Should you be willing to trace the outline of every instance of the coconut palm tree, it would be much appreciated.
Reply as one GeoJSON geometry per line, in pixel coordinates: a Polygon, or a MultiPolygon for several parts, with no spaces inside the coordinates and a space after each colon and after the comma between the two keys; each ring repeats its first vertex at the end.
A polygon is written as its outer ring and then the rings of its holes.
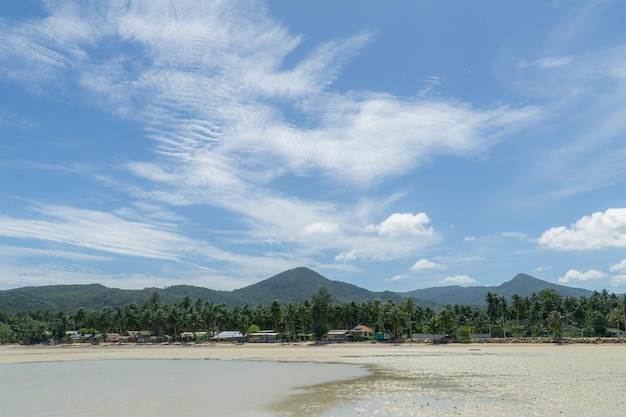
{"type": "Polygon", "coordinates": [[[454,321],[454,317],[448,305],[446,308],[444,308],[437,314],[436,319],[438,325],[442,330],[444,334],[445,334],[452,330],[452,325],[454,321]]]}
{"type": "Polygon", "coordinates": [[[278,326],[279,320],[281,316],[282,310],[280,304],[278,300],[273,300],[270,306],[270,312],[272,316],[273,322],[273,328],[275,332],[279,332],[279,328],[278,326]]]}
{"type": "Polygon", "coordinates": [[[402,302],[402,307],[406,315],[407,320],[408,334],[409,339],[412,340],[413,332],[413,325],[412,320],[415,313],[415,305],[411,296],[402,302]]]}
{"type": "Polygon", "coordinates": [[[563,316],[557,311],[555,310],[550,312],[548,316],[548,328],[552,334],[555,342],[560,341],[561,337],[561,333],[564,326],[563,316]]]}

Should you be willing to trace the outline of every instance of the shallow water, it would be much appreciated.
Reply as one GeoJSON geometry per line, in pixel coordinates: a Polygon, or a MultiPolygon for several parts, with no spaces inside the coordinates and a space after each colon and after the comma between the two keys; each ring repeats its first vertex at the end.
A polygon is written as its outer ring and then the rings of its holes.
{"type": "Polygon", "coordinates": [[[0,365],[0,415],[4,417],[59,416],[82,414],[105,416],[140,415],[153,417],[179,415],[191,417],[223,416],[273,416],[288,403],[289,396],[307,392],[306,387],[366,376],[368,371],[358,366],[334,364],[215,360],[103,360],[99,361],[51,362],[0,365]]]}

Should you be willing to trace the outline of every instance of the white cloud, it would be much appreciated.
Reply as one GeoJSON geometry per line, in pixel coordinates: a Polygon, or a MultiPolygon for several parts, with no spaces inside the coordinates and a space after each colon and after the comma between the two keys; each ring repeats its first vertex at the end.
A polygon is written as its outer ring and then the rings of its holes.
{"type": "Polygon", "coordinates": [[[357,260],[357,255],[356,251],[352,250],[350,251],[346,251],[342,252],[335,257],[335,261],[338,262],[349,262],[357,260]]]}
{"type": "Polygon", "coordinates": [[[468,236],[464,237],[464,242],[468,242],[475,241],[476,239],[476,237],[472,236],[468,236]]]}
{"type": "Polygon", "coordinates": [[[457,275],[453,276],[449,276],[442,280],[441,284],[447,285],[445,284],[458,285],[467,285],[478,282],[474,279],[467,275],[457,275]]]}
{"type": "Polygon", "coordinates": [[[177,258],[175,251],[190,249],[190,241],[181,235],[144,223],[124,220],[112,214],[63,206],[42,205],[37,208],[40,218],[21,219],[4,216],[0,216],[0,236],[11,237],[25,239],[34,239],[57,242],[121,255],[173,260],[177,258]]]}
{"type": "Polygon", "coordinates": [[[386,280],[386,281],[390,281],[392,282],[404,280],[408,278],[409,278],[409,276],[405,274],[398,274],[386,280]]]}
{"type": "Polygon", "coordinates": [[[558,282],[563,283],[568,283],[581,282],[593,280],[598,280],[607,278],[608,275],[606,273],[593,269],[584,272],[572,269],[569,269],[563,277],[558,278],[558,282]]]}
{"type": "Polygon", "coordinates": [[[392,178],[421,167],[435,157],[441,155],[472,157],[483,153],[497,142],[503,132],[529,122],[537,117],[535,108],[513,109],[501,108],[482,110],[441,100],[408,100],[386,95],[365,95],[361,97],[329,96],[325,94],[308,99],[321,122],[315,129],[299,130],[289,126],[267,124],[262,130],[264,137],[259,136],[259,128],[241,135],[249,138],[246,143],[239,141],[246,154],[266,155],[271,153],[283,160],[295,172],[320,172],[327,176],[340,179],[362,187],[370,187],[387,178],[392,178]],[[271,146],[263,146],[269,142],[271,146]]]}
{"type": "Polygon", "coordinates": [[[338,206],[312,199],[286,196],[272,187],[277,178],[298,175],[367,190],[388,179],[406,175],[441,155],[465,158],[480,157],[512,131],[538,120],[539,108],[496,105],[481,108],[459,100],[421,95],[406,97],[358,91],[347,93],[328,88],[337,78],[343,65],[376,35],[365,32],[323,42],[308,51],[302,35],[292,33],[269,17],[261,4],[253,3],[240,8],[236,2],[167,2],[149,1],[105,6],[82,2],[48,5],[48,17],[5,26],[0,32],[0,63],[10,79],[19,80],[30,89],[63,94],[76,90],[95,106],[142,125],[158,156],[150,160],[130,161],[125,168],[141,180],[141,186],[120,186],[144,207],[156,202],[172,207],[196,205],[220,208],[239,220],[237,230],[229,231],[230,243],[275,245],[272,259],[240,257],[189,237],[175,227],[175,215],[162,208],[151,213],[152,223],[146,223],[126,209],[113,214],[74,209],[75,219],[53,213],[42,219],[0,218],[6,232],[24,238],[56,241],[121,255],[178,260],[196,256],[233,262],[250,271],[254,264],[281,266],[294,256],[301,260],[324,251],[337,251],[336,263],[363,259],[385,261],[413,256],[416,250],[438,241],[426,213],[395,213],[378,225],[367,226],[376,212],[377,201],[338,206]],[[337,239],[306,239],[313,234],[336,233],[337,239]],[[286,58],[298,50],[301,61],[286,65],[286,58]],[[299,126],[289,118],[307,119],[307,126],[299,126]],[[77,232],[81,227],[92,235],[80,236],[77,232]],[[169,217],[167,224],[157,222],[169,217]],[[282,250],[287,242],[291,250],[282,250]]]}
{"type": "MultiPolygon", "coordinates": [[[[192,9],[182,2],[167,4],[174,13],[164,14],[157,1],[112,9],[105,15],[81,3],[56,9],[50,8],[51,15],[45,22],[14,27],[5,34],[15,45],[4,50],[4,63],[19,61],[22,67],[38,67],[38,71],[15,71],[15,77],[27,77],[23,82],[52,82],[65,74],[76,75],[85,89],[110,101],[102,107],[125,110],[127,116],[142,120],[163,152],[174,159],[169,166],[180,166],[187,179],[202,178],[219,183],[245,177],[256,181],[291,172],[319,173],[363,186],[406,173],[437,155],[473,156],[482,153],[499,140],[507,130],[525,123],[536,116],[536,109],[499,107],[480,109],[452,100],[406,99],[383,94],[360,93],[341,95],[325,90],[336,78],[342,65],[373,37],[366,33],[321,43],[290,70],[281,69],[285,57],[302,45],[302,36],[292,34],[265,14],[261,7],[242,8],[224,3],[197,3],[192,9]],[[298,128],[267,101],[279,97],[287,98],[303,114],[313,121],[308,128],[298,128]],[[88,49],[113,39],[122,46],[132,43],[132,54],[116,47],[116,55],[94,59],[88,49]],[[33,47],[46,51],[44,55],[33,53],[33,47]],[[151,105],[140,106],[145,98],[151,105]]],[[[182,182],[164,170],[136,162],[129,165],[137,174],[157,181],[182,182]]]]}
{"type": "Polygon", "coordinates": [[[367,226],[369,230],[377,231],[379,235],[386,236],[394,238],[398,237],[417,236],[433,236],[433,229],[424,227],[431,221],[425,213],[419,213],[415,214],[409,213],[395,213],[391,215],[378,226],[374,225],[367,226]]]}
{"type": "MultiPolygon", "coordinates": [[[[68,251],[44,249],[22,247],[18,246],[0,245],[0,257],[9,257],[18,259],[36,257],[41,258],[64,259],[83,261],[106,262],[113,260],[113,258],[108,256],[97,255],[81,253],[74,251],[68,251]]],[[[0,236],[2,233],[0,230],[0,236]]]]}
{"type": "Polygon", "coordinates": [[[622,274],[618,275],[611,277],[610,284],[615,287],[621,286],[626,284],[626,274],[622,274]]]}
{"type": "Polygon", "coordinates": [[[613,272],[617,271],[622,272],[626,272],[626,259],[625,259],[620,262],[616,264],[610,266],[609,271],[613,272]]]}
{"type": "Polygon", "coordinates": [[[552,267],[549,267],[539,266],[532,271],[534,272],[541,272],[548,271],[552,269],[552,267]]]}
{"type": "Polygon", "coordinates": [[[328,222],[316,222],[305,227],[302,233],[306,236],[311,235],[318,234],[330,234],[335,233],[338,229],[338,225],[334,223],[328,222]]]}
{"type": "Polygon", "coordinates": [[[432,269],[439,270],[445,270],[447,267],[444,265],[438,264],[433,262],[426,259],[420,259],[409,269],[412,271],[420,271],[432,269]]]}
{"type": "Polygon", "coordinates": [[[542,69],[550,69],[559,68],[567,65],[573,61],[574,57],[564,56],[554,56],[552,57],[547,57],[541,58],[529,63],[523,61],[518,64],[519,67],[523,69],[534,66],[538,67],[542,69]]]}
{"type": "Polygon", "coordinates": [[[582,218],[568,228],[564,226],[551,228],[542,234],[538,241],[541,244],[557,250],[568,251],[599,249],[614,247],[626,247],[626,208],[613,208],[602,212],[597,212],[582,218]]]}
{"type": "Polygon", "coordinates": [[[511,238],[519,240],[525,241],[529,240],[529,235],[525,233],[519,232],[505,232],[501,234],[505,237],[511,238]]]}
{"type": "Polygon", "coordinates": [[[16,218],[0,215],[0,236],[23,239],[34,239],[68,245],[79,248],[127,257],[129,256],[196,265],[196,268],[203,268],[202,264],[216,261],[223,262],[234,268],[240,268],[252,271],[256,274],[262,271],[275,272],[293,266],[293,262],[283,257],[245,256],[224,251],[202,240],[189,238],[171,227],[126,219],[110,213],[64,206],[46,205],[41,204],[32,209],[39,218],[16,218]]]}

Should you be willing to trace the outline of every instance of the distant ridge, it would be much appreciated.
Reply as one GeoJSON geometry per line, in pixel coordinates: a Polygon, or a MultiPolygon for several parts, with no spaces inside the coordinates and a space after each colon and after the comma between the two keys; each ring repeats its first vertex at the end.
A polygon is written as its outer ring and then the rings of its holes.
{"type": "Polygon", "coordinates": [[[402,293],[400,295],[406,298],[411,297],[427,300],[441,304],[466,304],[478,306],[485,306],[485,297],[488,291],[510,299],[513,294],[517,294],[521,296],[530,296],[533,292],[536,293],[544,289],[553,289],[563,297],[578,297],[582,296],[589,297],[592,293],[592,291],[555,284],[541,280],[524,273],[519,273],[511,280],[497,286],[474,286],[464,287],[458,286],[434,287],[402,293]]]}
{"type": "Polygon", "coordinates": [[[257,283],[231,292],[240,300],[257,300],[257,303],[267,304],[276,299],[283,303],[296,302],[308,299],[322,286],[328,288],[336,302],[353,301],[361,302],[378,298],[385,300],[390,299],[398,302],[403,298],[395,292],[373,292],[349,283],[331,280],[308,268],[298,267],[283,272],[257,283]]]}
{"type": "Polygon", "coordinates": [[[24,287],[15,289],[0,291],[0,312],[34,311],[41,310],[71,312],[81,307],[91,310],[98,310],[104,307],[123,307],[131,303],[143,304],[155,292],[159,292],[162,303],[169,304],[180,302],[187,296],[194,301],[198,298],[215,303],[224,303],[230,307],[237,305],[268,305],[274,300],[278,300],[281,305],[310,299],[313,293],[323,286],[329,289],[335,302],[357,301],[362,302],[375,299],[399,301],[412,296],[417,305],[436,309],[446,304],[466,304],[480,306],[485,305],[485,295],[489,291],[508,298],[515,294],[527,296],[547,288],[553,289],[563,296],[588,297],[593,293],[588,290],[549,283],[526,274],[517,274],[513,279],[498,286],[487,287],[481,286],[466,287],[454,286],[428,288],[402,293],[386,292],[373,292],[349,283],[331,280],[308,268],[298,267],[283,272],[249,286],[231,291],[219,291],[190,285],[177,285],[162,289],[148,288],[141,290],[125,290],[105,287],[99,284],[77,285],[58,285],[35,287],[24,287]]]}

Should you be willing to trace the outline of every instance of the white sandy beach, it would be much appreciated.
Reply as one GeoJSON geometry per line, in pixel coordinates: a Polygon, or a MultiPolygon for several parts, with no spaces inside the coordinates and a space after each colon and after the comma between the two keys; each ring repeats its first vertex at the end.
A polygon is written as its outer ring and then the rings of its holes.
{"type": "MultiPolygon", "coordinates": [[[[172,359],[211,359],[353,364],[364,366],[372,371],[370,375],[352,380],[322,384],[284,399],[273,405],[272,415],[342,416],[371,415],[424,416],[623,416],[626,409],[623,393],[626,380],[626,345],[555,345],[535,344],[513,345],[453,345],[437,346],[417,344],[409,345],[355,344],[315,345],[200,345],[185,346],[170,345],[162,346],[117,345],[111,346],[62,346],[46,347],[0,346],[0,364],[93,360],[172,359]]],[[[271,384],[271,375],[266,382],[271,384]]]]}

